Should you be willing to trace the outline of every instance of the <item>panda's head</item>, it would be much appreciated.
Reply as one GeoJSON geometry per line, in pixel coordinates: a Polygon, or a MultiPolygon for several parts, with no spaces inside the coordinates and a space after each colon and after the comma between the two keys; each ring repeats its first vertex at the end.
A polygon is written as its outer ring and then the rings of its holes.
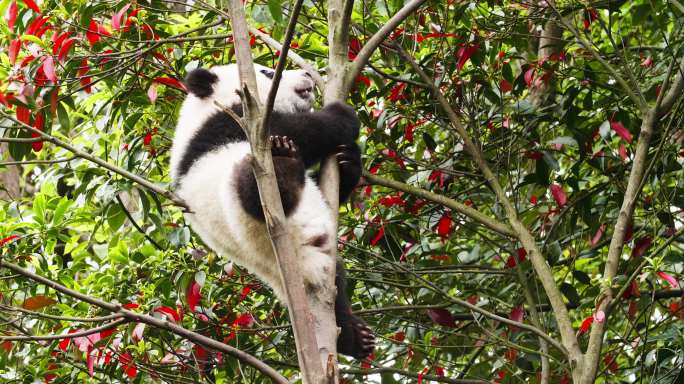
{"type": "MultiPolygon", "coordinates": [[[[189,96],[204,101],[210,102],[217,101],[229,107],[240,104],[241,100],[237,92],[240,87],[238,68],[236,63],[222,66],[216,66],[208,69],[200,68],[191,71],[186,78],[185,84],[189,92],[189,96]]],[[[314,99],[313,89],[314,83],[310,75],[302,70],[288,70],[283,71],[274,106],[274,111],[289,113],[310,111],[313,107],[314,99]]],[[[255,63],[256,82],[261,103],[265,104],[274,76],[274,70],[255,63]]]]}

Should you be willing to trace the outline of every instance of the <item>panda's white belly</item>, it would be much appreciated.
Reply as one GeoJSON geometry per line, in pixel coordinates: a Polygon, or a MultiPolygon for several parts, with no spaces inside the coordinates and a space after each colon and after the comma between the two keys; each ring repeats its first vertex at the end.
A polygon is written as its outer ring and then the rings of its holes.
{"type": "MultiPolygon", "coordinates": [[[[247,268],[272,287],[281,300],[285,299],[275,258],[264,223],[256,220],[245,212],[241,205],[234,182],[235,167],[251,152],[248,142],[237,142],[200,157],[181,180],[176,192],[189,206],[192,212],[185,215],[194,230],[211,249],[247,268]]],[[[293,241],[299,248],[297,259],[300,263],[300,269],[308,284],[319,284],[327,279],[334,266],[334,259],[330,254],[336,238],[330,209],[323,199],[321,192],[310,177],[306,177],[305,184],[298,205],[287,219],[287,227],[293,241]]]]}

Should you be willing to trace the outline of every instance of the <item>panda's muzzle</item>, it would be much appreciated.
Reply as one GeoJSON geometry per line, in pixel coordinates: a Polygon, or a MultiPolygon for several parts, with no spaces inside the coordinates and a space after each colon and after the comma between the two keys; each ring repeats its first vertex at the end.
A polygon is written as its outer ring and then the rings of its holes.
{"type": "Polygon", "coordinates": [[[313,91],[313,87],[311,86],[305,86],[307,87],[303,87],[295,88],[295,92],[303,99],[308,100],[311,96],[313,91]]]}

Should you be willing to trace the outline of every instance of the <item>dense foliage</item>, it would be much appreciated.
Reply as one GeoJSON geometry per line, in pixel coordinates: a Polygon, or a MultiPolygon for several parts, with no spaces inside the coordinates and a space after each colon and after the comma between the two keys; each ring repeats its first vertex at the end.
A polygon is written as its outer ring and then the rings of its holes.
{"type": "MultiPolygon", "coordinates": [[[[684,318],[682,236],[684,137],[680,97],[659,120],[649,146],[646,169],[614,280],[603,278],[608,251],[632,166],[644,113],[617,79],[618,75],[650,106],[673,84],[682,53],[684,8],[677,2],[636,1],[502,2],[428,1],[385,40],[356,79],[348,102],[355,106],[364,126],[361,141],[368,180],[341,210],[339,251],[349,268],[355,308],[375,329],[380,342],[372,358],[360,363],[342,359],[346,382],[404,383],[468,379],[509,383],[542,381],[542,361],[548,358],[550,382],[571,382],[569,361],[552,345],[542,351],[538,335],[456,306],[450,298],[460,298],[505,318],[532,324],[558,339],[556,319],[523,245],[509,234],[495,232],[484,221],[462,216],[453,203],[476,209],[495,223],[507,223],[506,211],[426,83],[399,53],[400,47],[416,60],[452,105],[541,250],[566,303],[580,347],[585,350],[592,324],[607,322],[596,382],[637,382],[672,383],[684,376],[684,318]],[[609,314],[598,310],[601,290],[608,286],[624,291],[609,314]],[[388,179],[400,182],[390,188],[377,185],[388,179]],[[592,45],[582,46],[569,27],[592,45]]],[[[268,289],[243,269],[210,252],[183,222],[182,207],[115,169],[125,170],[169,191],[168,152],[188,69],[234,61],[231,30],[219,3],[173,1],[109,2],[2,0],[0,52],[0,162],[4,193],[0,206],[0,257],[81,293],[165,319],[251,353],[289,377],[295,377],[297,360],[287,312],[268,289]],[[18,122],[34,127],[50,137],[23,128],[18,122]],[[98,158],[114,168],[92,162],[98,158]]],[[[243,363],[142,323],[121,323],[115,328],[72,339],[5,341],[0,344],[0,377],[9,382],[153,381],[174,382],[268,382],[258,372],[243,363]]],[[[0,335],[60,335],[101,326],[111,319],[86,322],[109,313],[7,269],[0,269],[0,335]]],[[[291,50],[319,68],[327,66],[328,17],[323,2],[305,2],[291,50]]],[[[371,35],[405,4],[400,0],[354,2],[348,57],[352,62],[371,35]]],[[[252,26],[281,41],[291,5],[279,0],[245,2],[252,26]]],[[[273,67],[280,53],[255,36],[250,43],[255,61],[273,67]]]]}

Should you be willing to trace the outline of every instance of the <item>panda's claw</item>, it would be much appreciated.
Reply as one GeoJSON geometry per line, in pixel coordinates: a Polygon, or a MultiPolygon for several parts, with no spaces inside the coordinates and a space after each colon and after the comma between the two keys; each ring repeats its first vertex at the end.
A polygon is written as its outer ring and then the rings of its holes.
{"type": "Polygon", "coordinates": [[[298,157],[296,145],[292,139],[286,136],[279,136],[275,135],[268,138],[271,143],[272,153],[273,156],[277,156],[294,158],[298,157]]]}
{"type": "Polygon", "coordinates": [[[363,320],[353,315],[348,315],[341,324],[342,332],[338,341],[338,352],[358,359],[362,359],[370,355],[373,351],[375,347],[376,341],[375,337],[370,329],[363,320]]]}

